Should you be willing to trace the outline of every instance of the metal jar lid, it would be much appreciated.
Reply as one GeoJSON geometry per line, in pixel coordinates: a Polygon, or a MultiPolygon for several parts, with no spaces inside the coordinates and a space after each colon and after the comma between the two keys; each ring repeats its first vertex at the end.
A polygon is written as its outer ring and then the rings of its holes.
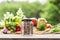
{"type": "Polygon", "coordinates": [[[23,21],[32,21],[32,19],[26,18],[24,19],[21,20],[23,21]]]}

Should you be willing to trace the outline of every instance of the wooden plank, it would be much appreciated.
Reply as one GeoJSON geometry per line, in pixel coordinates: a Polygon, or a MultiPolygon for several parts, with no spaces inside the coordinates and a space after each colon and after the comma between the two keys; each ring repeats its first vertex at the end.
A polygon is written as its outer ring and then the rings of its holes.
{"type": "Polygon", "coordinates": [[[46,38],[47,39],[43,38],[44,39],[38,38],[22,38],[24,39],[20,38],[12,38],[14,39],[10,38],[0,38],[0,40],[60,40],[60,39],[55,39],[51,38],[53,39],[48,39],[46,38]]]}

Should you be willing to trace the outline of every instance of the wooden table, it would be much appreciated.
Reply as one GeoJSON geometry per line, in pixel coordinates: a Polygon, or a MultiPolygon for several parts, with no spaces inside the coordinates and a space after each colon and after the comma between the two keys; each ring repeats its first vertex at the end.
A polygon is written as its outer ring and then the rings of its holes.
{"type": "Polygon", "coordinates": [[[46,34],[38,35],[34,34],[29,36],[30,35],[26,35],[16,34],[0,34],[0,40],[60,40],[60,34],[46,34]]]}

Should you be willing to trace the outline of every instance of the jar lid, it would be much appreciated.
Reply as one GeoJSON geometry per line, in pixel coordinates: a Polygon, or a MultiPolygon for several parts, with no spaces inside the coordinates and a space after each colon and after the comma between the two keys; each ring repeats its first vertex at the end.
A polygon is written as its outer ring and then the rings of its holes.
{"type": "Polygon", "coordinates": [[[32,21],[32,19],[26,18],[27,19],[22,19],[22,21],[32,21]]]}

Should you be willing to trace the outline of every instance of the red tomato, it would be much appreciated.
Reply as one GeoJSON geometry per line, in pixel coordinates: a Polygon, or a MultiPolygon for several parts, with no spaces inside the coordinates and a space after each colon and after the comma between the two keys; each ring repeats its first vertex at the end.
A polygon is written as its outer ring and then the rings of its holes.
{"type": "Polygon", "coordinates": [[[52,25],[51,24],[47,24],[47,28],[52,28],[52,25]]]}
{"type": "Polygon", "coordinates": [[[37,19],[36,18],[32,18],[32,21],[35,27],[37,27],[37,19]]]}
{"type": "Polygon", "coordinates": [[[16,31],[21,31],[21,26],[20,25],[16,25],[16,31]]]}

